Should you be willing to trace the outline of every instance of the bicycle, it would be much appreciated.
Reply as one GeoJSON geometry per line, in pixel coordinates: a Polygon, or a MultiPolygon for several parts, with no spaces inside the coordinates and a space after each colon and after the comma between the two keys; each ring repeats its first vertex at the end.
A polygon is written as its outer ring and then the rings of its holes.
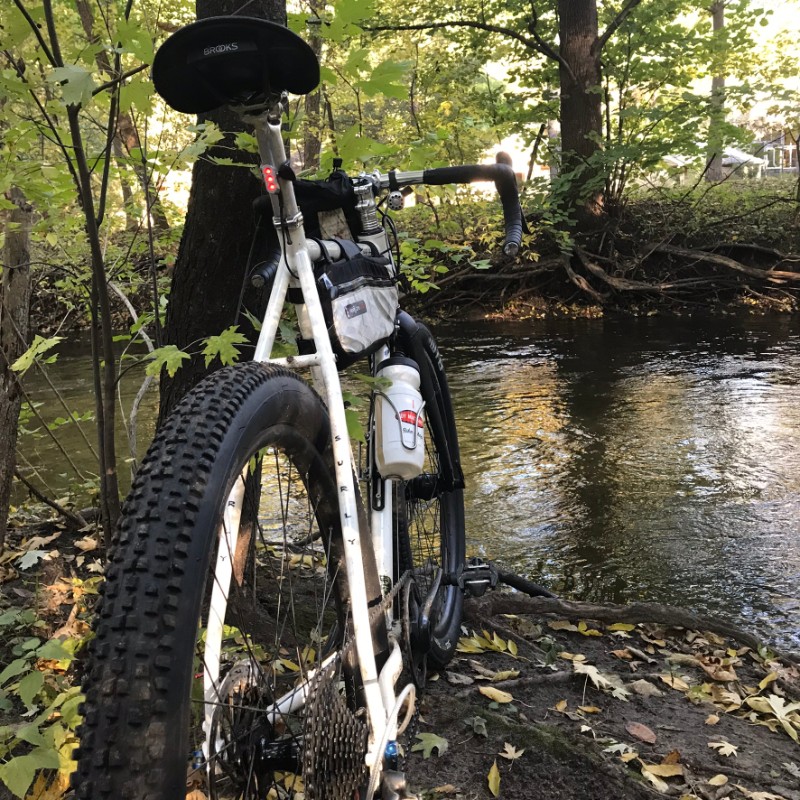
{"type": "Polygon", "coordinates": [[[444,667],[457,647],[464,590],[481,584],[480,570],[465,568],[463,481],[452,405],[440,353],[429,330],[397,307],[397,267],[386,226],[378,219],[376,198],[387,193],[389,207],[400,207],[402,187],[495,179],[506,216],[506,254],[517,252],[523,226],[513,173],[506,165],[482,165],[349,177],[338,168],[328,181],[299,182],[287,160],[281,129],[284,92],[309,93],[319,82],[319,63],[309,45],[285,28],[259,19],[223,17],[199,21],[173,34],[161,47],[152,66],[155,87],[170,106],[191,114],[230,104],[256,129],[268,207],[279,241],[252,276],[271,290],[252,362],[219,369],[186,396],[157,434],[134,481],[113,543],[90,649],[75,789],[77,799],[185,797],[252,798],[408,798],[398,740],[409,727],[428,664],[444,667]],[[338,370],[360,359],[369,362],[372,376],[364,464],[353,454],[338,370]],[[308,237],[297,197],[303,194],[309,220],[323,207],[341,205],[354,240],[308,237]],[[294,305],[301,340],[297,356],[271,357],[286,300],[294,305]],[[310,369],[315,390],[298,373],[310,369]]]}

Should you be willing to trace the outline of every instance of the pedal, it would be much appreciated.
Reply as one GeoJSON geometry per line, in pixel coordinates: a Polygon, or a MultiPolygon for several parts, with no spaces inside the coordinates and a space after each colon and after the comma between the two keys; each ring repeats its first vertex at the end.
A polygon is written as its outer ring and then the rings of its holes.
{"type": "Polygon", "coordinates": [[[491,563],[476,557],[471,559],[460,567],[456,574],[456,583],[463,592],[473,597],[482,597],[488,589],[494,589],[498,583],[499,575],[495,566],[491,563]]]}

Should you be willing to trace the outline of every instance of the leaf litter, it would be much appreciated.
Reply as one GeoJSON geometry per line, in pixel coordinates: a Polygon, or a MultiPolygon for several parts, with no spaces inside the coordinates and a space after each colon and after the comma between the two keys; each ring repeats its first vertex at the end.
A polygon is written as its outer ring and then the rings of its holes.
{"type": "Polygon", "coordinates": [[[458,655],[447,672],[470,676],[478,683],[474,687],[452,686],[443,681],[428,689],[423,703],[425,728],[454,743],[443,756],[423,762],[436,771],[418,770],[415,753],[408,770],[419,793],[446,780],[464,800],[492,797],[537,796],[558,800],[641,800],[661,794],[695,800],[800,800],[800,756],[796,736],[800,731],[800,672],[796,665],[781,661],[766,648],[743,647],[716,634],[653,624],[616,623],[605,625],[587,618],[555,619],[507,615],[500,630],[519,634],[513,637],[491,632],[491,619],[475,618],[479,623],[459,640],[458,655]],[[564,755],[553,755],[552,736],[563,737],[564,755]],[[542,655],[523,659],[508,646],[516,639],[525,657],[538,650],[542,655]],[[580,755],[588,749],[600,755],[601,765],[580,755]],[[504,690],[503,680],[513,680],[510,693],[504,690]],[[509,758],[511,754],[523,752],[532,756],[509,758]],[[479,774],[485,775],[482,787],[475,782],[479,774]]]}

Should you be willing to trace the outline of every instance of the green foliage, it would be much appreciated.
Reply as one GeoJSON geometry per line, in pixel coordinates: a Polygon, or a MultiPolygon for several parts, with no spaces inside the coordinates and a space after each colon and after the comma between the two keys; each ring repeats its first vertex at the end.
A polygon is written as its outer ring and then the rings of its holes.
{"type": "MultiPolygon", "coordinates": [[[[41,361],[41,356],[48,352],[64,339],[59,336],[47,338],[36,335],[27,350],[11,365],[11,369],[24,374],[29,368],[39,361],[41,361]]],[[[42,361],[48,364],[52,363],[57,359],[57,355],[53,355],[42,361]]]]}
{"type": "Polygon", "coordinates": [[[235,345],[247,343],[247,337],[238,331],[238,326],[231,326],[217,336],[208,337],[202,352],[205,359],[205,364],[207,368],[215,358],[219,358],[222,365],[234,364],[239,360],[240,350],[235,345]]]}
{"type": "Polygon", "coordinates": [[[165,369],[170,377],[174,376],[177,371],[183,363],[191,358],[190,354],[183,351],[174,345],[167,345],[154,349],[148,356],[149,362],[146,368],[146,374],[152,376],[158,376],[163,368],[165,369]]]}
{"type": "Polygon", "coordinates": [[[86,598],[97,594],[98,577],[87,581],[73,580],[73,601],[80,605],[70,633],[43,642],[41,634],[47,627],[32,609],[12,608],[0,613],[0,637],[5,661],[11,659],[0,675],[0,711],[17,711],[21,722],[0,727],[0,778],[14,797],[25,798],[37,772],[42,770],[55,771],[65,780],[74,767],[72,753],[77,744],[76,730],[81,720],[78,709],[82,699],[79,688],[71,685],[69,668],[86,641],[88,626],[79,621],[86,609],[86,598]]]}

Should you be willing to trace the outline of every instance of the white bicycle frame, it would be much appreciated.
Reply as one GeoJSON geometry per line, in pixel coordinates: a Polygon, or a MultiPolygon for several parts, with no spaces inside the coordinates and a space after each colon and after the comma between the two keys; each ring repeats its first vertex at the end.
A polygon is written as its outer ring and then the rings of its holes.
{"type": "MultiPolygon", "coordinates": [[[[390,634],[391,654],[379,674],[374,654],[360,536],[353,453],[347,429],[341,384],[311,264],[321,256],[319,244],[306,240],[292,182],[279,177],[277,168],[287,160],[281,130],[282,105],[278,102],[266,112],[244,118],[255,127],[262,165],[271,165],[277,177],[278,191],[270,194],[281,247],[281,262],[274,279],[253,360],[295,368],[311,368],[314,385],[324,398],[329,410],[345,564],[353,612],[354,639],[367,708],[370,734],[366,761],[370,771],[369,798],[377,788],[387,744],[398,736],[398,715],[403,703],[409,702],[403,728],[414,710],[414,685],[406,686],[398,697],[394,687],[402,669],[402,656],[397,639],[390,634]],[[271,355],[289,287],[302,289],[304,306],[298,306],[298,327],[303,338],[314,341],[316,353],[272,359],[271,355]]],[[[228,523],[239,519],[244,491],[233,487],[219,535],[226,545],[219,547],[206,641],[220,638],[232,571],[229,554],[235,552],[237,526],[228,523]]],[[[381,510],[373,510],[370,519],[379,576],[393,575],[392,520],[392,493],[387,480],[384,492],[386,502],[381,510]]],[[[218,699],[219,659],[212,656],[205,667],[206,735],[211,736],[210,715],[218,699]]],[[[310,672],[302,683],[264,712],[278,715],[302,708],[314,672],[310,672]]]]}

